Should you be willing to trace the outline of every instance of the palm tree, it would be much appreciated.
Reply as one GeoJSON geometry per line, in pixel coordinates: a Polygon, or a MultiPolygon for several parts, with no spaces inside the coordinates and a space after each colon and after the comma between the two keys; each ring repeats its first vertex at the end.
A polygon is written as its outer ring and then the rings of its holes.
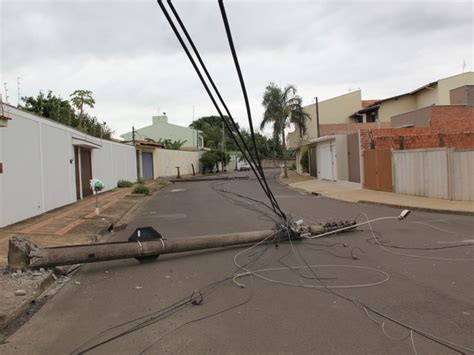
{"type": "Polygon", "coordinates": [[[284,163],[284,176],[288,178],[286,156],[285,129],[289,124],[291,122],[298,126],[301,137],[306,131],[306,119],[310,119],[310,116],[302,109],[302,98],[297,95],[297,90],[293,85],[289,85],[282,89],[272,82],[266,87],[263,97],[262,105],[263,105],[265,109],[262,121],[260,127],[262,130],[268,124],[272,123],[274,136],[281,135],[282,139],[281,143],[282,147],[284,163]]]}
{"type": "Polygon", "coordinates": [[[88,90],[76,90],[71,94],[70,95],[72,104],[79,110],[79,127],[81,127],[82,129],[83,123],[83,113],[84,105],[88,106],[92,108],[94,107],[95,101],[92,96],[92,91],[88,90]]]}

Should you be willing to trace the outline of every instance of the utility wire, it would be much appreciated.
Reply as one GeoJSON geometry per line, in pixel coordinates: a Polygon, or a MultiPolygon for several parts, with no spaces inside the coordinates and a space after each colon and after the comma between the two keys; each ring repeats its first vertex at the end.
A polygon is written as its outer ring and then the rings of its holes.
{"type": "MultiPolygon", "coordinates": [[[[262,177],[266,186],[268,187],[265,176],[264,176],[258,151],[255,137],[250,106],[247,92],[246,88],[235,47],[233,40],[232,35],[223,0],[219,0],[218,2],[226,32],[227,37],[232,55],[234,63],[238,76],[244,99],[246,108],[249,125],[255,153],[256,158],[262,173],[262,177]]],[[[279,207],[277,202],[276,202],[279,210],[284,214],[279,207]]],[[[269,190],[271,194],[271,190],[269,189],[269,190]]],[[[286,219],[286,216],[283,217],[286,219]]]]}
{"type": "MultiPolygon", "coordinates": [[[[170,0],[167,0],[168,4],[172,10],[173,14],[192,48],[206,76],[218,97],[232,124],[235,131],[243,144],[244,149],[240,147],[240,146],[230,127],[226,124],[227,129],[234,140],[238,148],[244,155],[250,165],[254,164],[260,174],[262,180],[265,187],[262,186],[267,196],[270,200],[274,208],[278,209],[284,219],[286,218],[280,208],[267,183],[259,157],[257,148],[256,148],[252,122],[250,120],[251,128],[251,136],[254,143],[254,148],[257,160],[255,161],[251,151],[248,147],[226,104],[221,95],[205,64],[185,26],[175,8],[170,0]],[[250,159],[245,156],[244,150],[247,151],[250,159]]],[[[226,117],[221,115],[224,122],[227,123],[226,117]]],[[[258,178],[257,174],[254,169],[252,169],[257,177],[258,178]]]]}
{"type": "MultiPolygon", "coordinates": [[[[280,208],[270,189],[266,183],[265,177],[261,168],[261,163],[259,166],[253,159],[250,150],[246,147],[250,157],[247,157],[246,151],[242,148],[234,134],[209,88],[204,78],[185,43],[165,7],[162,0],[157,0],[160,7],[168,22],[176,36],[197,74],[207,93],[221,118],[224,122],[234,141],[244,156],[249,162],[250,165],[262,188],[272,204],[274,212],[282,218],[286,220],[286,216],[280,208]],[[257,172],[261,172],[262,176],[260,176],[257,172]]],[[[245,143],[238,129],[236,130],[244,145],[245,143]]],[[[205,67],[201,57],[200,63],[205,67]]],[[[206,68],[208,78],[211,78],[206,68]]],[[[232,117],[232,120],[235,128],[235,122],[232,117]]],[[[167,2],[171,5],[171,0],[167,2]]],[[[198,56],[197,48],[195,52],[198,56]]],[[[178,14],[175,9],[174,13],[178,14]]],[[[188,35],[190,39],[189,33],[188,35]]],[[[214,83],[213,87],[215,87],[214,83]]]]}

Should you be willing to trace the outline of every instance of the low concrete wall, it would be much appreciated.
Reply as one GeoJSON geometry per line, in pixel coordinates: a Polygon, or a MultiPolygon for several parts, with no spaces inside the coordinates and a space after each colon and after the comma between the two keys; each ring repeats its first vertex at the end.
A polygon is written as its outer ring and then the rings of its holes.
{"type": "Polygon", "coordinates": [[[185,175],[192,174],[192,165],[194,164],[195,172],[199,173],[199,153],[196,151],[184,151],[178,150],[156,149],[153,154],[154,178],[163,177],[177,176],[177,171],[176,167],[180,167],[180,171],[181,175],[185,175]]]}
{"type": "MultiPolygon", "coordinates": [[[[281,164],[282,165],[284,164],[284,160],[280,159],[276,159],[275,161],[271,159],[262,159],[261,162],[262,166],[264,169],[269,168],[275,168],[273,167],[279,168],[281,164]]],[[[294,163],[296,166],[296,159],[289,159],[288,158],[287,163],[288,168],[290,168],[294,163]]]]}

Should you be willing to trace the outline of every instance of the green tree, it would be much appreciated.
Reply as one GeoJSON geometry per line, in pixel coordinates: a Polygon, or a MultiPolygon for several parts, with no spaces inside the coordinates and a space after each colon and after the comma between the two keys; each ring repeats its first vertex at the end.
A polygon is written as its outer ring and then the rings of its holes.
{"type": "Polygon", "coordinates": [[[309,170],[309,152],[307,149],[302,155],[300,161],[300,163],[303,169],[303,172],[307,173],[309,170]]]}
{"type": "Polygon", "coordinates": [[[230,159],[230,155],[220,150],[211,150],[203,153],[200,160],[202,167],[202,171],[205,175],[206,172],[213,172],[216,167],[217,173],[219,170],[219,162],[224,166],[228,165],[230,159]]]}
{"type": "MultiPolygon", "coordinates": [[[[231,134],[225,126],[223,128],[223,122],[220,116],[204,116],[192,122],[189,127],[199,130],[203,132],[204,143],[205,147],[213,149],[223,149],[223,138],[222,129],[224,128],[225,149],[230,151],[237,150],[237,147],[233,139],[231,134]]],[[[238,125],[236,126],[240,129],[238,125]]]]}
{"type": "Polygon", "coordinates": [[[163,145],[165,149],[174,150],[178,150],[188,141],[186,140],[177,140],[173,141],[170,139],[163,139],[165,140],[159,139],[157,143],[163,144],[163,145]]]}
{"type": "Polygon", "coordinates": [[[289,85],[282,89],[274,83],[270,83],[264,92],[262,104],[265,109],[260,128],[262,129],[269,124],[272,124],[274,136],[281,136],[281,145],[284,162],[284,173],[286,178],[288,176],[286,158],[285,129],[289,124],[290,122],[296,124],[302,132],[306,131],[305,121],[310,116],[302,109],[302,100],[297,94],[296,87],[289,85]]]}
{"type": "Polygon", "coordinates": [[[28,111],[72,127],[90,135],[107,139],[111,138],[113,131],[107,126],[105,122],[100,123],[96,117],[93,117],[83,112],[82,114],[81,125],[79,115],[75,111],[69,100],[65,100],[49,91],[47,95],[40,91],[36,97],[22,97],[23,105],[20,105],[21,108],[28,111]]]}
{"type": "Polygon", "coordinates": [[[75,113],[73,108],[70,104],[68,100],[65,100],[58,96],[53,95],[52,91],[48,91],[46,96],[41,90],[36,97],[31,96],[27,97],[22,97],[23,105],[20,105],[21,108],[39,115],[67,125],[74,125],[76,122],[75,113]]]}
{"type": "Polygon", "coordinates": [[[84,105],[88,106],[91,108],[93,108],[95,104],[95,101],[92,96],[92,91],[88,90],[75,90],[70,96],[72,104],[78,109],[79,113],[79,127],[83,127],[84,119],[84,105]]]}

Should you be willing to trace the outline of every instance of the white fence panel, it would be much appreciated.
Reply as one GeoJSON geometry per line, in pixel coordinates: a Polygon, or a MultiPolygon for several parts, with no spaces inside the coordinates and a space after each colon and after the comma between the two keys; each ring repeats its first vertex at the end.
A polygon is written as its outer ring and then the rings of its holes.
{"type": "Polygon", "coordinates": [[[176,167],[180,166],[180,174],[185,175],[192,174],[192,163],[194,166],[196,173],[199,171],[199,153],[196,151],[183,151],[177,150],[155,149],[153,156],[154,174],[155,178],[160,177],[177,176],[177,171],[176,167]]]}
{"type": "Polygon", "coordinates": [[[451,155],[452,159],[451,158],[452,190],[452,200],[459,200],[474,201],[474,150],[466,150],[464,151],[453,151],[451,155]]]}
{"type": "Polygon", "coordinates": [[[395,192],[412,195],[457,200],[474,201],[474,150],[457,150],[445,148],[437,149],[393,151],[394,177],[395,192]]]}
{"type": "Polygon", "coordinates": [[[106,191],[117,187],[118,180],[123,179],[135,182],[137,180],[136,165],[136,158],[135,149],[133,146],[102,140],[102,148],[93,150],[93,178],[97,178],[104,182],[106,191]]]}
{"type": "Polygon", "coordinates": [[[393,155],[395,192],[412,195],[450,199],[448,179],[448,149],[441,149],[393,151],[393,155]]]}

